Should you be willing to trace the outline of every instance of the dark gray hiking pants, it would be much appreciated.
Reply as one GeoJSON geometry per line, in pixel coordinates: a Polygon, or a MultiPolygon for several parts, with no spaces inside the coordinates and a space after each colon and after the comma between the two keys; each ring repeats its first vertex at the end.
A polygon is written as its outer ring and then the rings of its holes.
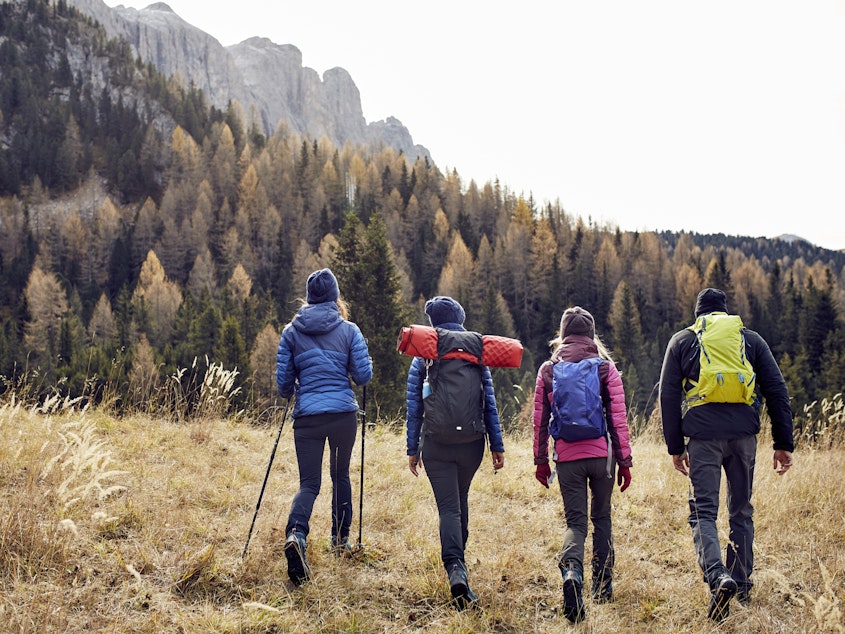
{"type": "MultiPolygon", "coordinates": [[[[611,496],[614,484],[614,478],[607,475],[607,458],[586,458],[584,459],[557,463],[557,474],[564,506],[566,525],[561,556],[561,563],[572,563],[583,572],[583,564],[588,525],[588,509],[593,528],[593,547],[592,570],[594,574],[605,574],[608,578],[614,564],[611,513],[611,496]],[[588,500],[588,487],[590,495],[588,500]]],[[[612,477],[616,469],[611,469],[612,477]]]]}
{"type": "Polygon", "coordinates": [[[714,440],[690,439],[687,447],[690,465],[689,472],[691,486],[689,501],[690,512],[689,519],[698,560],[705,579],[712,589],[719,575],[727,569],[741,589],[749,590],[752,585],[754,524],[751,500],[757,444],[756,436],[750,435],[736,439],[714,440]],[[723,563],[716,522],[718,513],[722,468],[725,473],[727,485],[727,505],[729,517],[729,541],[726,547],[726,567],[723,563]]]}

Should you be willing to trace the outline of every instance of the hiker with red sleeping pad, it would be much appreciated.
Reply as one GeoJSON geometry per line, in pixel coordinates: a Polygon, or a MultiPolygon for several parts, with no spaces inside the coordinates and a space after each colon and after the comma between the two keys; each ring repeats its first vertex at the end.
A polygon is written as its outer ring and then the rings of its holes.
{"type": "Polygon", "coordinates": [[[432,326],[437,329],[437,352],[434,359],[415,357],[410,366],[407,384],[407,450],[409,470],[418,477],[420,465],[424,467],[434,493],[438,510],[442,562],[447,572],[452,598],[459,610],[474,604],[478,600],[469,586],[464,555],[469,533],[468,493],[473,478],[483,459],[486,438],[489,442],[494,471],[504,466],[504,447],[490,369],[482,364],[482,336],[464,329],[465,313],[463,307],[451,297],[437,296],[426,302],[425,310],[432,326]],[[457,347],[467,354],[456,358],[443,358],[457,347]]]}

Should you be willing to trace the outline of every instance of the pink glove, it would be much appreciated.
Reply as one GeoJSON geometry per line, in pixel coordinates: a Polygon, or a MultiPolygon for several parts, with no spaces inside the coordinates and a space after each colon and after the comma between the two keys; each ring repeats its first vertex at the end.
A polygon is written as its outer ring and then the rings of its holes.
{"type": "Polygon", "coordinates": [[[629,467],[619,467],[617,475],[617,482],[620,486],[620,492],[624,492],[628,488],[630,484],[632,479],[630,469],[629,467]]]}
{"type": "Polygon", "coordinates": [[[535,477],[544,487],[549,488],[548,482],[551,475],[551,469],[548,463],[544,463],[536,466],[535,477]]]}

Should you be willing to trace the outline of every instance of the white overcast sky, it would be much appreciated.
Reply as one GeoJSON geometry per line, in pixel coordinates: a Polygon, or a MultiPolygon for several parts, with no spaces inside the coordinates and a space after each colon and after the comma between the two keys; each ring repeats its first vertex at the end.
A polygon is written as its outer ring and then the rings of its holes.
{"type": "MultiPolygon", "coordinates": [[[[497,177],[515,193],[532,193],[538,202],[557,199],[569,213],[631,230],[664,230],[774,237],[788,232],[830,249],[845,249],[845,2],[841,0],[619,0],[427,1],[407,3],[390,0],[240,0],[233,2],[167,0],[173,12],[227,46],[256,35],[301,49],[304,65],[321,73],[337,65],[348,71],[359,90],[367,122],[397,117],[442,170],[455,168],[466,184],[472,178],[480,185],[497,177]]],[[[106,1],[142,9],[152,3],[145,0],[106,1]]]]}

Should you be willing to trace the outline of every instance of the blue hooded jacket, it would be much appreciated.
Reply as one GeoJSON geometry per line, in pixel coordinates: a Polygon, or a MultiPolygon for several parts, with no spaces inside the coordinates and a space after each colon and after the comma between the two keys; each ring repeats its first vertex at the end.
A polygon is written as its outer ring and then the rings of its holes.
{"type": "Polygon", "coordinates": [[[372,377],[372,364],[365,339],[357,325],[342,318],[334,300],[317,304],[306,304],[300,308],[292,321],[283,329],[277,353],[276,381],[279,394],[285,399],[295,395],[294,418],[319,414],[357,411],[359,407],[350,380],[359,386],[369,383],[372,377]]]}

